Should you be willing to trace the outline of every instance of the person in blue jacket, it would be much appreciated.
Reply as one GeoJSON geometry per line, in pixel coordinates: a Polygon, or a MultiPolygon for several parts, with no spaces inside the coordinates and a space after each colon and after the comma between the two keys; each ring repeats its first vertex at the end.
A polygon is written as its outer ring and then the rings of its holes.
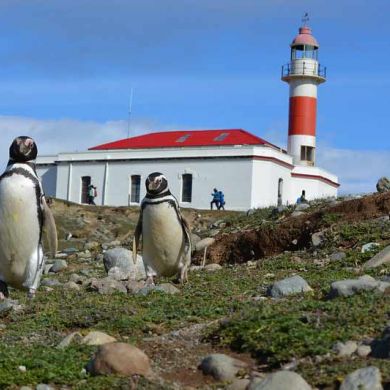
{"type": "Polygon", "coordinates": [[[225,210],[224,206],[225,204],[224,193],[221,191],[219,191],[219,203],[218,210],[222,209],[225,210]]]}
{"type": "Polygon", "coordinates": [[[210,207],[211,211],[213,209],[213,205],[215,204],[217,209],[219,209],[220,201],[220,197],[219,192],[215,187],[211,195],[213,198],[211,202],[210,203],[210,207]]]}

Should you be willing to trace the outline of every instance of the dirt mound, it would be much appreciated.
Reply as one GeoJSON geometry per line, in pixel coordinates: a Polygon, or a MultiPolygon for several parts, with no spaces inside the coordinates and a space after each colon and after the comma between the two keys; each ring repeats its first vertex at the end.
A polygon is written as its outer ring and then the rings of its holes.
{"type": "MultiPolygon", "coordinates": [[[[319,206],[317,210],[295,217],[289,216],[277,222],[227,235],[222,233],[216,237],[216,242],[208,251],[208,261],[212,263],[242,263],[247,261],[281,253],[286,250],[297,250],[307,248],[311,245],[311,237],[313,233],[324,230],[337,223],[354,222],[359,222],[390,214],[390,192],[382,194],[377,194],[356,199],[348,200],[336,204],[319,206]]],[[[195,262],[199,262],[202,255],[198,254],[195,258],[195,262]]]]}

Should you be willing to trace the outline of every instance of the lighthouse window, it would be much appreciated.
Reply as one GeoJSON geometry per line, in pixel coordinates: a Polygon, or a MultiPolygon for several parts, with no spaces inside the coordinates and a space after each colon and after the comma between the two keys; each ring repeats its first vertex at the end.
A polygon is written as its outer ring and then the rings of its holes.
{"type": "Polygon", "coordinates": [[[306,161],[313,162],[314,160],[314,147],[308,146],[301,146],[301,159],[302,161],[306,161]]]}
{"type": "Polygon", "coordinates": [[[190,203],[192,200],[192,174],[183,174],[182,177],[182,202],[186,202],[190,203]]]}

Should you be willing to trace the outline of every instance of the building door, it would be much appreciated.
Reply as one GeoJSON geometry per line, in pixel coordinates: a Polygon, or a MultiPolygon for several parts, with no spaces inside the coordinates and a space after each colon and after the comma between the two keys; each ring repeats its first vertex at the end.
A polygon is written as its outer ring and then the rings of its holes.
{"type": "Polygon", "coordinates": [[[130,198],[130,203],[140,203],[140,190],[141,176],[139,175],[132,175],[131,178],[130,198]]]}
{"type": "Polygon", "coordinates": [[[88,187],[91,183],[91,177],[89,176],[83,176],[81,179],[81,203],[88,203],[88,187]]]}
{"type": "Polygon", "coordinates": [[[277,205],[280,206],[283,204],[282,195],[283,197],[283,179],[281,178],[279,178],[278,183],[278,192],[277,205]]]}
{"type": "Polygon", "coordinates": [[[192,201],[192,174],[183,174],[182,177],[182,197],[181,201],[191,203],[192,201]]]}

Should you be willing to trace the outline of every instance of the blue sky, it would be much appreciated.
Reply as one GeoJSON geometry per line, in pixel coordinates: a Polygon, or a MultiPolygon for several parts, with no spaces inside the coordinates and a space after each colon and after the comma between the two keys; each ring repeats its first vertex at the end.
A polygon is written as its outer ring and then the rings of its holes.
{"type": "Polygon", "coordinates": [[[338,1],[286,0],[1,0],[0,8],[0,157],[5,162],[8,145],[14,136],[27,133],[36,139],[41,152],[47,154],[63,151],[82,150],[100,143],[125,137],[127,133],[127,115],[130,89],[134,87],[134,95],[131,126],[133,134],[159,130],[228,128],[243,128],[282,146],[286,146],[288,119],[288,86],[280,80],[280,68],[289,58],[289,44],[297,32],[304,12],[309,12],[312,30],[320,45],[320,62],[327,67],[328,81],[319,87],[317,133],[317,164],[340,176],[342,194],[374,191],[377,178],[390,174],[390,137],[388,133],[390,114],[388,93],[390,85],[390,25],[388,21],[390,1],[342,0],[338,1]]]}

